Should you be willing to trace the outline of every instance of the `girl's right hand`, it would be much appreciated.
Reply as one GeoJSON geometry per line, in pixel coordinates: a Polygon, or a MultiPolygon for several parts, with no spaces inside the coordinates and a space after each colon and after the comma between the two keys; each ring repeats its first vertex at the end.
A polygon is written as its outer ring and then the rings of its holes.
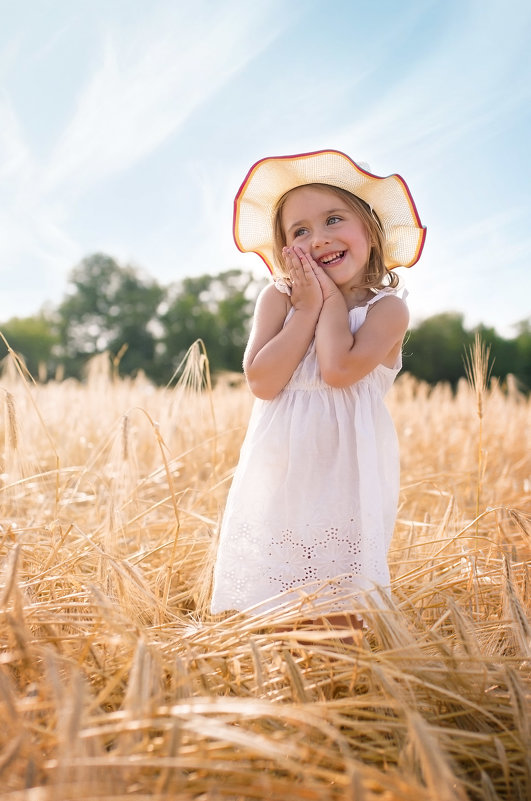
{"type": "Polygon", "coordinates": [[[311,257],[300,248],[296,247],[284,247],[282,252],[289,272],[291,289],[291,302],[294,309],[309,311],[320,311],[323,304],[323,294],[320,282],[315,274],[311,261],[311,257]]]}

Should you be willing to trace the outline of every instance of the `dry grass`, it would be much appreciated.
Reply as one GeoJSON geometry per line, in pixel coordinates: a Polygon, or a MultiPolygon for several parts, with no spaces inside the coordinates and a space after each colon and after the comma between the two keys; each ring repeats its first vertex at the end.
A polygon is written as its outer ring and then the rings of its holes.
{"type": "Polygon", "coordinates": [[[482,388],[481,440],[478,444],[477,389],[463,383],[454,397],[446,386],[430,389],[403,376],[389,397],[402,448],[402,489],[398,523],[390,554],[395,605],[365,614],[370,628],[349,645],[335,631],[296,631],[318,598],[310,596],[276,615],[287,631],[275,634],[271,615],[210,619],[207,609],[216,532],[250,408],[248,391],[220,385],[211,393],[193,390],[193,358],[186,381],[167,389],[155,389],[143,380],[113,381],[103,360],[94,363],[86,386],[71,382],[32,386],[8,365],[2,378],[4,435],[0,517],[0,777],[1,799],[32,801],[147,798],[213,801],[272,799],[276,801],[440,801],[526,799],[531,795],[529,573],[531,493],[530,403],[514,389],[482,388]]]}

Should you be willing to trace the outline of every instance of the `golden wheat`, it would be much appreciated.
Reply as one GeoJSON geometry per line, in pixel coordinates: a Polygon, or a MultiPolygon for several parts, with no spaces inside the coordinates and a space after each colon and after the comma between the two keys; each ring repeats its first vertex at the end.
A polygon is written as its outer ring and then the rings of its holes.
{"type": "Polygon", "coordinates": [[[4,393],[0,515],[0,711],[0,798],[30,801],[148,798],[302,801],[441,801],[527,799],[531,793],[529,572],[531,493],[531,402],[513,386],[481,385],[481,432],[477,424],[478,386],[462,382],[455,393],[442,384],[432,389],[403,375],[388,397],[401,442],[402,488],[397,526],[390,553],[394,601],[383,609],[363,609],[368,628],[345,642],[341,631],[313,628],[303,622],[326,601],[327,588],[313,589],[275,614],[209,616],[208,602],[218,526],[251,406],[248,390],[221,381],[213,390],[204,384],[206,358],[196,345],[177,384],[156,389],[143,378],[118,380],[104,356],[93,362],[84,384],[68,381],[38,385],[8,363],[1,382],[4,393]]]}

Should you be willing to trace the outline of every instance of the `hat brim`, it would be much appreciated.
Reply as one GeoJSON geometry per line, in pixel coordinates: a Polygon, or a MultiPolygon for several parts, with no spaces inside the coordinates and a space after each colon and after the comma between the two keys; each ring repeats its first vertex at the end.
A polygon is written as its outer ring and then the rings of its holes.
{"type": "Polygon", "coordinates": [[[385,177],[376,176],[357,164],[344,153],[333,149],[293,155],[263,158],[252,166],[240,187],[234,201],[233,231],[235,243],[241,252],[256,252],[263,260],[270,271],[274,273],[273,240],[273,229],[275,210],[279,199],[287,192],[297,187],[313,183],[322,183],[345,189],[368,203],[378,216],[384,233],[384,261],[388,270],[398,266],[411,267],[419,260],[425,241],[426,229],[422,224],[408,186],[402,177],[396,174],[385,177]]]}

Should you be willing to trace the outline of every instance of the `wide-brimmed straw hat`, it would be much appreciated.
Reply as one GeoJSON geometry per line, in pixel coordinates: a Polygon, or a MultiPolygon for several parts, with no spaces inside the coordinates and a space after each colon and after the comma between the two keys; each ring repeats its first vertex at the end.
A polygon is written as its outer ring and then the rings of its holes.
{"type": "Polygon", "coordinates": [[[262,158],[251,167],[236,196],[234,204],[234,239],[241,252],[255,252],[264,260],[270,271],[274,272],[273,249],[273,228],[276,205],[285,193],[297,187],[314,183],[327,184],[345,189],[365,201],[377,215],[384,233],[384,261],[388,269],[400,266],[409,267],[416,263],[421,256],[427,229],[422,225],[409,189],[403,178],[398,173],[385,177],[376,176],[341,152],[332,149],[294,155],[262,158]]]}

